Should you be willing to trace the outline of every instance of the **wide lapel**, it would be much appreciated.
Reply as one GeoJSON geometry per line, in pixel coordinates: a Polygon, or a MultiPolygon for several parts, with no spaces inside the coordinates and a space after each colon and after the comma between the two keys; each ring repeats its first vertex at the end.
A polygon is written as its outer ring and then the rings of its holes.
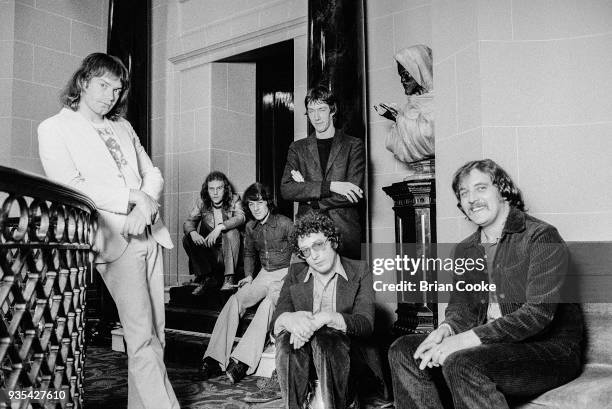
{"type": "Polygon", "coordinates": [[[346,312],[351,311],[353,306],[358,287],[358,283],[355,282],[355,278],[356,274],[352,270],[351,266],[344,262],[343,265],[348,281],[344,280],[341,276],[337,276],[336,305],[336,312],[346,312]]]}
{"type": "Polygon", "coordinates": [[[305,266],[304,274],[298,274],[299,279],[300,281],[292,286],[291,287],[291,295],[292,301],[296,311],[313,311],[313,287],[314,277],[311,276],[309,280],[304,283],[303,281],[308,268],[309,267],[305,266]]]}
{"type": "Polygon", "coordinates": [[[113,174],[118,171],[116,164],[107,147],[102,139],[91,123],[80,113],[67,108],[63,108],[61,113],[70,119],[65,122],[72,124],[77,124],[78,128],[74,131],[66,134],[79,139],[78,142],[73,144],[73,147],[83,146],[83,147],[94,152],[96,160],[99,158],[105,158],[104,162],[99,162],[110,167],[109,171],[113,174]]]}
{"type": "MultiPolygon", "coordinates": [[[[316,170],[315,174],[317,175],[321,175],[322,173],[322,168],[320,162],[316,136],[312,134],[307,138],[308,144],[308,148],[314,160],[314,162],[316,166],[316,170]]],[[[302,176],[306,177],[306,175],[302,176]]]]}
{"type": "Polygon", "coordinates": [[[343,132],[336,130],[335,135],[333,139],[331,148],[325,171],[325,178],[327,181],[327,175],[340,151],[343,147],[343,132]]]}

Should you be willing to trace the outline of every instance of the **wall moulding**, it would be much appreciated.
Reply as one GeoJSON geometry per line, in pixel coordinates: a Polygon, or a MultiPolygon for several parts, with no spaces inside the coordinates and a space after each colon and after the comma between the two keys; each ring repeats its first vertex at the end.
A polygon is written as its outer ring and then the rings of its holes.
{"type": "MultiPolygon", "coordinates": [[[[244,46],[255,44],[258,40],[260,45],[249,49],[254,49],[280,41],[293,38],[307,34],[307,16],[302,16],[270,26],[231,38],[208,44],[203,45],[202,47],[184,51],[169,58],[169,61],[173,63],[178,70],[182,70],[230,56],[240,52],[247,51],[249,48],[244,46]]],[[[195,33],[188,33],[180,37],[178,41],[182,41],[186,37],[195,33]]],[[[207,30],[205,27],[200,30],[207,30]]]]}

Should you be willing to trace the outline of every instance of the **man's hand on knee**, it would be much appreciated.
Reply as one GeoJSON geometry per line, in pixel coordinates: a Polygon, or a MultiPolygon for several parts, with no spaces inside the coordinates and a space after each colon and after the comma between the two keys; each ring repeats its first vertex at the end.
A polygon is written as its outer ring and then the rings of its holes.
{"type": "Polygon", "coordinates": [[[238,281],[238,287],[242,287],[245,285],[252,283],[253,279],[252,276],[247,276],[238,281]]]}
{"type": "Polygon", "coordinates": [[[413,356],[414,359],[421,359],[420,369],[424,369],[426,365],[430,367],[433,352],[435,347],[441,343],[444,339],[450,336],[450,330],[445,326],[441,326],[430,333],[425,339],[417,348],[413,356]]]}
{"type": "Polygon", "coordinates": [[[291,313],[287,313],[283,320],[283,327],[292,334],[292,339],[299,340],[299,343],[291,342],[294,346],[300,343],[303,345],[304,343],[309,341],[313,334],[318,329],[312,312],[306,311],[298,311],[291,313]]]}
{"type": "Polygon", "coordinates": [[[471,330],[452,336],[448,337],[439,344],[437,348],[439,352],[435,357],[435,361],[441,365],[443,365],[447,357],[454,352],[473,347],[481,345],[482,343],[479,337],[471,330]]]}
{"type": "Polygon", "coordinates": [[[205,245],[208,247],[213,247],[215,243],[218,238],[223,231],[225,226],[223,224],[219,224],[206,236],[205,241],[205,245]]]}
{"type": "Polygon", "coordinates": [[[308,340],[301,338],[296,335],[292,333],[290,336],[290,342],[293,346],[293,349],[299,349],[305,345],[308,340]]]}
{"type": "Polygon", "coordinates": [[[195,245],[201,246],[205,244],[205,240],[203,236],[198,233],[196,230],[190,232],[190,236],[192,241],[195,245]]]}
{"type": "Polygon", "coordinates": [[[421,358],[421,363],[419,367],[422,371],[425,367],[442,366],[447,357],[453,353],[461,350],[481,345],[480,338],[471,330],[459,334],[445,337],[441,342],[429,345],[427,349],[418,356],[421,358]]]}

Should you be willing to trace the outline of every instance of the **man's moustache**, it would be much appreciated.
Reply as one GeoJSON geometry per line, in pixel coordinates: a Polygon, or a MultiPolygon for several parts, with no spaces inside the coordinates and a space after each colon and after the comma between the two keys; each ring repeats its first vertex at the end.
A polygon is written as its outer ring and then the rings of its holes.
{"type": "Polygon", "coordinates": [[[488,208],[487,204],[485,203],[479,202],[470,206],[469,208],[472,212],[475,208],[479,207],[483,207],[488,208]]]}

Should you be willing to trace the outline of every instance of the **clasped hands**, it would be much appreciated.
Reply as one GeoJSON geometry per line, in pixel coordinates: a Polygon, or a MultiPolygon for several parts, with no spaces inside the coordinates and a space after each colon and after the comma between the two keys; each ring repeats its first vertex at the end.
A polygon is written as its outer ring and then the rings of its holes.
{"type": "Polygon", "coordinates": [[[429,334],[427,338],[418,346],[413,356],[414,359],[422,359],[419,367],[422,371],[427,367],[431,368],[441,366],[449,355],[457,351],[477,346],[481,344],[481,342],[477,335],[471,330],[455,335],[451,335],[449,328],[445,326],[441,326],[429,334]]]}
{"type": "Polygon", "coordinates": [[[153,224],[159,216],[158,211],[159,213],[160,204],[145,192],[135,189],[130,189],[129,202],[131,208],[124,224],[121,234],[125,237],[132,235],[138,235],[142,234],[147,226],[153,224]]]}
{"type": "Polygon", "coordinates": [[[314,333],[316,331],[328,323],[330,320],[329,314],[325,312],[321,312],[314,314],[308,311],[297,311],[290,314],[287,318],[284,325],[285,329],[290,333],[290,342],[293,346],[294,349],[299,349],[307,342],[308,342],[314,333]]]}
{"type": "MultiPolygon", "coordinates": [[[[350,182],[332,181],[330,184],[330,190],[333,192],[346,197],[346,199],[353,203],[357,203],[363,197],[363,193],[362,189],[358,186],[350,182]]],[[[303,183],[306,181],[300,171],[296,170],[291,170],[291,175],[293,180],[298,183],[303,183]]]]}

